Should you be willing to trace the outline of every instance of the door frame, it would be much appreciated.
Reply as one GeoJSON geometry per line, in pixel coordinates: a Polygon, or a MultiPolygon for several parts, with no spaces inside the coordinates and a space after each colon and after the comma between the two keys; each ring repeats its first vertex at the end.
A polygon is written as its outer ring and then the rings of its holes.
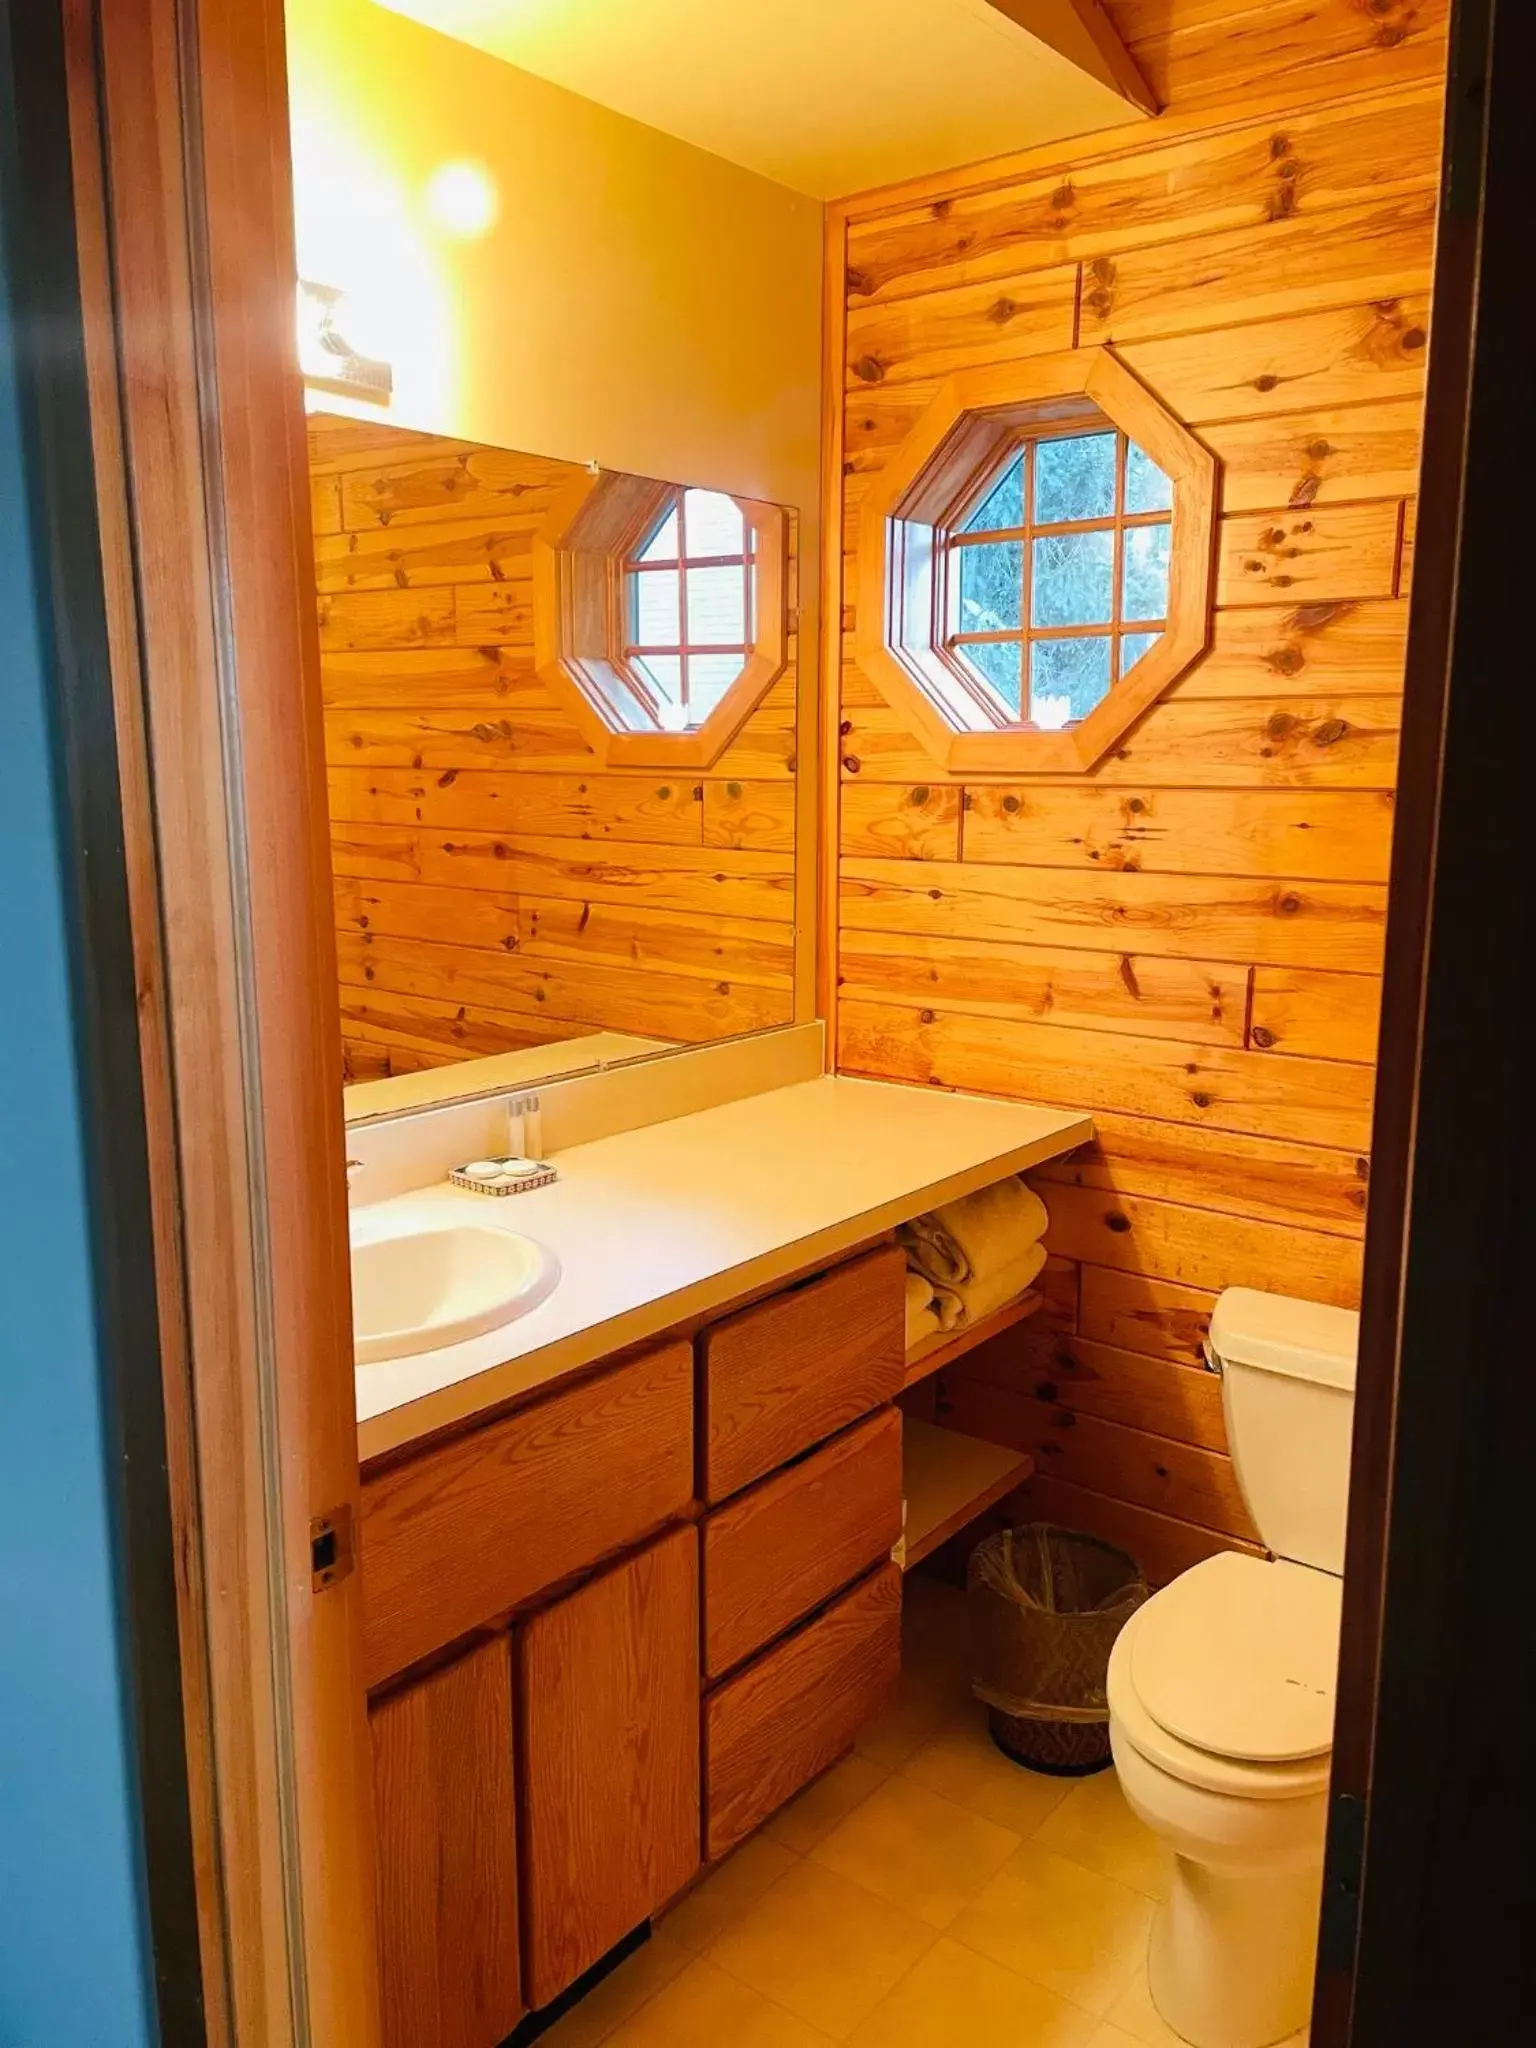
{"type": "Polygon", "coordinates": [[[1536,451],[1524,284],[1536,150],[1524,86],[1536,65],[1536,18],[1522,0],[1458,0],[1453,15],[1416,569],[1412,593],[1367,1237],[1329,1849],[1312,2043],[1318,2048],[1501,2044],[1528,2030],[1524,1958],[1533,1908],[1531,1730],[1536,1727],[1536,1642],[1519,1593],[1536,1451],[1536,1200],[1536,1096],[1530,1077],[1529,989],[1536,960],[1536,883],[1513,861],[1536,745],[1532,661],[1518,543],[1536,451]]]}
{"type": "Polygon", "coordinates": [[[158,1465],[174,1570],[127,1588],[139,1710],[147,1885],[165,2041],[270,2048],[377,2048],[370,1774],[353,1544],[359,1485],[348,1285],[344,1147],[313,569],[301,387],[292,310],[295,276],[281,0],[29,0],[11,19],[31,162],[49,172],[28,221],[39,249],[67,248],[53,308],[78,350],[76,388],[56,390],[55,456],[73,458],[76,525],[91,542],[52,559],[64,606],[100,624],[94,798],[121,833],[116,870],[129,926],[130,1029],[117,1008],[117,1047],[135,1060],[141,1151],[113,1184],[108,1205],[141,1225],[135,1301],[157,1319],[160,1385],[119,1388],[119,1419],[158,1465]],[[179,1647],[179,1687],[164,1688],[167,1619],[179,1647]],[[157,1747],[144,1741],[158,1654],[157,1747]]]}

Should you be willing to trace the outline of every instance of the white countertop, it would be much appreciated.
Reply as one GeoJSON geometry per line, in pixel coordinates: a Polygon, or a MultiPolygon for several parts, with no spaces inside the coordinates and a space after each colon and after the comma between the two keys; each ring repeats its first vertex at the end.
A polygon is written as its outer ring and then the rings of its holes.
{"type": "Polygon", "coordinates": [[[354,1210],[358,1229],[399,1231],[450,1213],[539,1240],[557,1255],[563,1272],[557,1288],[527,1315],[485,1336],[414,1356],[360,1366],[356,1372],[360,1455],[365,1461],[556,1379],[861,1243],[935,1205],[1071,1149],[1094,1135],[1087,1114],[897,1085],[826,1076],[561,1151],[557,1184],[510,1198],[485,1198],[441,1184],[354,1210]]]}

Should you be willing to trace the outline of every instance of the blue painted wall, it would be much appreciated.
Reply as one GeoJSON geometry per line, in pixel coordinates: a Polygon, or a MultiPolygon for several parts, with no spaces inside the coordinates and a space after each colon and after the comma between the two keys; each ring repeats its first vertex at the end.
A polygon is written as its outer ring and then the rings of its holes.
{"type": "MultiPolygon", "coordinates": [[[[63,884],[51,781],[47,618],[29,543],[2,235],[0,239],[0,2048],[141,2048],[154,2041],[121,1649],[80,1131],[81,1108],[71,1031],[63,884]]],[[[6,204],[5,166],[0,163],[0,208],[6,204]]],[[[0,76],[0,127],[7,118],[0,76]]]]}

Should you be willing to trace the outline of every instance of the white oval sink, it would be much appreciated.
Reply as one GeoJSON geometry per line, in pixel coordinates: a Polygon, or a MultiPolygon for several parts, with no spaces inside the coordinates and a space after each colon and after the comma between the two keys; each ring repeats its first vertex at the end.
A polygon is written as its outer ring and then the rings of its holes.
{"type": "Polygon", "coordinates": [[[360,1364],[407,1356],[457,1343],[491,1331],[527,1312],[549,1294],[559,1277],[558,1261],[545,1247],[516,1233],[487,1226],[456,1222],[353,1242],[351,1257],[355,1361],[360,1364]]]}

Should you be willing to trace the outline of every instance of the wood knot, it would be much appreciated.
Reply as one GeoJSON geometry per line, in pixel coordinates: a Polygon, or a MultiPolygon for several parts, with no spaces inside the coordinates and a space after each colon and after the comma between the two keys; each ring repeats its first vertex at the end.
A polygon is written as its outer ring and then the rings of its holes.
{"type": "Polygon", "coordinates": [[[1009,794],[1003,797],[1001,801],[1001,810],[1008,815],[1014,815],[1020,812],[1022,808],[1021,800],[1017,795],[1009,794]]]}
{"type": "Polygon", "coordinates": [[[855,775],[860,772],[862,763],[858,757],[850,754],[843,757],[842,766],[845,773],[855,775]]]}
{"type": "Polygon", "coordinates": [[[925,1009],[919,1011],[919,1021],[926,1026],[934,1023],[936,1013],[931,1009],[925,1009]]]}
{"type": "Polygon", "coordinates": [[[1330,746],[1346,736],[1349,729],[1347,721],[1341,718],[1335,717],[1324,721],[1316,727],[1312,736],[1315,744],[1322,746],[1330,746]]]}
{"type": "Polygon", "coordinates": [[[997,326],[1006,325],[1020,309],[1016,302],[1005,295],[994,302],[987,312],[986,318],[997,326]]]}
{"type": "Polygon", "coordinates": [[[1309,458],[1314,461],[1320,462],[1326,460],[1333,452],[1331,444],[1325,439],[1320,438],[1310,443],[1306,451],[1309,458]]]}
{"type": "Polygon", "coordinates": [[[909,796],[909,800],[913,808],[920,808],[926,806],[930,799],[931,791],[927,786],[917,786],[912,789],[909,796]]]}
{"type": "Polygon", "coordinates": [[[1112,258],[1100,256],[1089,265],[1089,274],[1099,283],[1105,286],[1113,286],[1117,273],[1116,266],[1112,258]]]}
{"type": "Polygon", "coordinates": [[[1370,1162],[1367,1156],[1358,1156],[1354,1163],[1354,1170],[1357,1177],[1363,1181],[1368,1181],[1370,1176],[1370,1162]]]}
{"type": "Polygon", "coordinates": [[[1272,673],[1291,678],[1300,673],[1305,666],[1305,655],[1302,649],[1293,644],[1289,644],[1271,651],[1267,658],[1267,664],[1272,673]]]}
{"type": "Polygon", "coordinates": [[[1300,480],[1291,493],[1288,502],[1292,508],[1303,508],[1311,505],[1315,499],[1321,486],[1321,478],[1313,473],[1300,480]]]}
{"type": "Polygon", "coordinates": [[[848,292],[858,295],[867,294],[870,289],[870,281],[865,273],[850,267],[846,272],[846,284],[848,292]]]}
{"type": "Polygon", "coordinates": [[[1106,1214],[1103,1220],[1106,1228],[1116,1234],[1126,1234],[1132,1229],[1131,1219],[1122,1212],[1112,1211],[1106,1214]]]}
{"type": "Polygon", "coordinates": [[[1278,161],[1288,156],[1292,147],[1291,139],[1285,133],[1278,133],[1271,137],[1270,146],[1270,156],[1272,161],[1278,161]]]}
{"type": "Polygon", "coordinates": [[[1267,1028],[1262,1026],[1254,1026],[1251,1035],[1251,1041],[1254,1046],[1262,1050],[1272,1049],[1276,1041],[1275,1034],[1267,1028]]]}
{"type": "Polygon", "coordinates": [[[948,218],[952,210],[953,202],[947,198],[941,198],[933,202],[931,210],[933,218],[943,220],[948,218]]]}
{"type": "Polygon", "coordinates": [[[1057,1403],[1059,1396],[1059,1391],[1054,1381],[1044,1380],[1037,1384],[1035,1391],[1036,1399],[1044,1403],[1051,1404],[1057,1403]]]}
{"type": "Polygon", "coordinates": [[[1425,346],[1427,339],[1427,331],[1420,327],[1412,327],[1405,331],[1402,337],[1402,345],[1404,349],[1417,351],[1425,346]]]}
{"type": "Polygon", "coordinates": [[[1051,199],[1051,205],[1057,212],[1064,212],[1074,207],[1076,203],[1076,197],[1073,185],[1068,181],[1057,188],[1051,199]]]}
{"type": "Polygon", "coordinates": [[[1212,1097],[1206,1091],[1196,1091],[1191,1094],[1191,1101],[1194,1106],[1203,1110],[1211,1107],[1212,1097]]]}
{"type": "Polygon", "coordinates": [[[1275,906],[1277,914],[1283,916],[1293,916],[1301,913],[1304,907],[1303,900],[1293,892],[1288,892],[1277,898],[1275,906]]]}
{"type": "Polygon", "coordinates": [[[865,355],[856,360],[853,366],[854,374],[865,383],[876,384],[884,380],[885,370],[877,358],[871,355],[865,355]]]}

